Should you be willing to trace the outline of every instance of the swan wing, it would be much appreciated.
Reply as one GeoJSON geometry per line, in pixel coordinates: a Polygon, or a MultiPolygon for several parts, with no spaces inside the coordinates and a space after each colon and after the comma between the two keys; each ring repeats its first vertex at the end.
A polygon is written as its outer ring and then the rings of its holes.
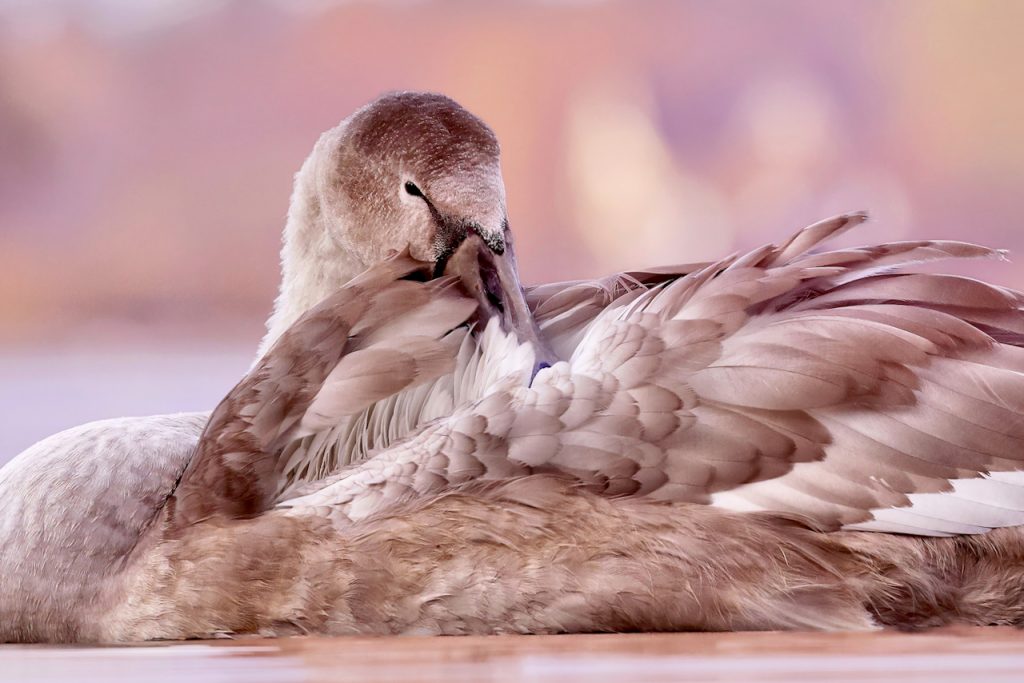
{"type": "Polygon", "coordinates": [[[279,489],[288,445],[324,430],[386,397],[451,373],[466,330],[461,327],[477,307],[450,279],[422,283],[402,278],[427,266],[403,254],[375,266],[301,317],[275,344],[212,413],[193,456],[168,504],[169,526],[176,529],[215,515],[234,517],[256,514],[270,507],[279,489]]]}
{"type": "MultiPolygon", "coordinates": [[[[430,422],[447,417],[460,407],[478,398],[495,379],[525,366],[520,356],[533,352],[498,334],[498,330],[487,329],[488,338],[478,344],[468,337],[459,350],[455,371],[386,396],[351,414],[337,415],[334,424],[319,420],[319,430],[292,440],[285,448],[275,500],[282,501],[300,494],[342,470],[413,435],[430,422]]],[[[706,264],[619,273],[602,279],[552,283],[526,288],[526,297],[540,328],[556,354],[564,359],[570,357],[587,328],[607,307],[663,282],[677,278],[706,264]]]]}
{"type": "Polygon", "coordinates": [[[531,386],[513,382],[392,448],[321,483],[319,489],[286,504],[329,506],[337,516],[362,517],[397,499],[442,489],[473,478],[501,478],[539,471],[558,471],[610,496],[633,495],[799,515],[824,528],[852,527],[926,534],[970,533],[1024,522],[1024,491],[1017,472],[1024,457],[1024,318],[1021,294],[965,278],[903,271],[908,265],[934,259],[998,256],[998,252],[959,242],[919,241],[810,253],[811,248],[863,221],[863,214],[850,214],[809,226],[781,245],[770,245],[620,296],[587,323],[568,360],[538,374],[531,386]]]}

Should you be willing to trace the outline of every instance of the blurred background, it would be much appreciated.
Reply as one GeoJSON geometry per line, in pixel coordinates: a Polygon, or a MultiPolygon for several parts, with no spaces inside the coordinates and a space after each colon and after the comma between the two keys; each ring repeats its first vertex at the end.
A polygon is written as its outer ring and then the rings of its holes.
{"type": "MultiPolygon", "coordinates": [[[[787,236],[792,230],[836,212],[868,208],[874,219],[845,242],[934,237],[968,239],[1024,253],[1024,40],[1024,1],[904,0],[890,2],[740,1],[356,2],[324,0],[0,0],[0,459],[1,463],[49,432],[99,417],[211,408],[251,362],[277,287],[280,235],[293,176],[320,133],[384,90],[427,89],[448,93],[490,123],[502,141],[511,220],[525,282],[598,275],[614,269],[705,259],[787,236]]],[[[978,261],[957,271],[1024,289],[1024,260],[1014,265],[978,261]]]]}

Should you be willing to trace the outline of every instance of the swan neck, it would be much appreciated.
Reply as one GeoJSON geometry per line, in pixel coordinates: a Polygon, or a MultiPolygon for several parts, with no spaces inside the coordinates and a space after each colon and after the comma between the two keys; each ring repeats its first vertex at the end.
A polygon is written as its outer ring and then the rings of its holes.
{"type": "MultiPolygon", "coordinates": [[[[267,322],[267,332],[259,346],[258,357],[262,356],[284,332],[303,314],[364,270],[365,266],[347,249],[335,242],[335,234],[344,234],[343,226],[329,225],[321,210],[319,198],[311,181],[307,163],[297,177],[285,228],[281,254],[282,272],[281,286],[272,313],[267,322]]],[[[339,217],[335,216],[331,223],[336,223],[339,217]]]]}

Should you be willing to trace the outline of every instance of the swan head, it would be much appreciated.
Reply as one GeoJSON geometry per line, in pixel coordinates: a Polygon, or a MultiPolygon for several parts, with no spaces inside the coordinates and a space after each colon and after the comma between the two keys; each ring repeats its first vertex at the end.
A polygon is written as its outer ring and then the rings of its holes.
{"type": "Polygon", "coordinates": [[[519,282],[507,216],[505,190],[500,167],[500,148],[494,132],[480,119],[449,98],[438,94],[405,92],[385,95],[352,114],[335,128],[323,134],[296,177],[282,254],[283,284],[261,353],[300,315],[363,270],[406,248],[413,257],[434,264],[434,276],[458,275],[480,301],[480,318],[500,317],[504,328],[539,347],[543,346],[519,282]]]}

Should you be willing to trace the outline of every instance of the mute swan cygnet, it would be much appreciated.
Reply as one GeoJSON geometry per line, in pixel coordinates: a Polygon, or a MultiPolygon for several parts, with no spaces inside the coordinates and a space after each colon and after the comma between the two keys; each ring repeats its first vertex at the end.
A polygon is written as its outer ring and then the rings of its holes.
{"type": "Polygon", "coordinates": [[[975,624],[1024,623],[1024,477],[1024,295],[969,279],[905,271],[907,266],[931,259],[998,255],[962,242],[919,241],[811,253],[813,248],[864,220],[858,213],[813,224],[782,243],[719,261],[522,289],[518,283],[494,135],[480,120],[442,96],[408,93],[382,97],[324,135],[298,174],[285,233],[282,288],[257,364],[213,413],[115,420],[78,427],[36,444],[0,471],[0,641],[113,642],[251,633],[525,633],[615,630],[918,627],[958,621],[975,624]]]}

